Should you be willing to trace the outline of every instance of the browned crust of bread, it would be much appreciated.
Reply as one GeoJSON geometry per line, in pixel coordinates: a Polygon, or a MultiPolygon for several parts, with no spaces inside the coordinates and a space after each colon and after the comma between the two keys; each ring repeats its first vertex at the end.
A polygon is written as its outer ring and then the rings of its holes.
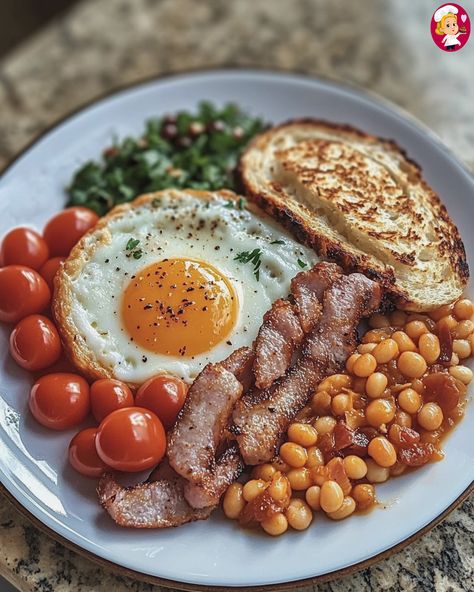
{"type": "MultiPolygon", "coordinates": [[[[277,131],[290,126],[326,128],[327,130],[343,132],[347,136],[370,143],[376,143],[396,152],[402,156],[408,169],[407,174],[418,182],[425,192],[432,206],[449,229],[451,241],[447,240],[440,246],[449,257],[452,268],[465,286],[469,278],[469,269],[464,246],[458,230],[452,221],[444,204],[422,176],[422,169],[394,140],[382,138],[368,134],[347,124],[340,124],[309,118],[296,118],[279,124],[256,136],[249,144],[239,160],[237,171],[238,184],[247,197],[284,226],[300,241],[314,249],[323,258],[338,263],[348,273],[357,271],[380,283],[384,290],[384,307],[395,305],[401,308],[408,308],[412,303],[405,293],[396,287],[393,269],[389,268],[383,273],[373,267],[369,257],[359,256],[349,252],[342,243],[316,233],[300,215],[289,207],[279,202],[270,194],[262,190],[256,192],[246,177],[243,163],[247,153],[256,147],[260,149],[265,147],[277,131]]],[[[278,184],[273,183],[275,190],[278,184]]]]}
{"type": "MultiPolygon", "coordinates": [[[[69,279],[79,274],[88,258],[93,252],[97,245],[106,244],[107,238],[106,233],[92,246],[88,246],[87,241],[89,237],[104,230],[112,219],[123,216],[127,212],[134,208],[151,202],[165,195],[168,197],[174,193],[178,196],[183,194],[190,195],[204,201],[211,201],[217,197],[223,198],[227,200],[238,201],[239,196],[233,192],[225,190],[212,192],[193,190],[177,190],[172,189],[159,192],[147,194],[138,197],[132,202],[115,207],[105,216],[100,219],[96,225],[83,236],[75,246],[56,274],[54,281],[54,292],[52,300],[52,311],[61,339],[65,353],[74,365],[90,380],[94,380],[102,378],[115,378],[112,369],[102,366],[95,358],[92,351],[83,343],[71,318],[71,305],[72,295],[69,279]]],[[[129,383],[132,388],[137,388],[139,384],[129,383]]]]}

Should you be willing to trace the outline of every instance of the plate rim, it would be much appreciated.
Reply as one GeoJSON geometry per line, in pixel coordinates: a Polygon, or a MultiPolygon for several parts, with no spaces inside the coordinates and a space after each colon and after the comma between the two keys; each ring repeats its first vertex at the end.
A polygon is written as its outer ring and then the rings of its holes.
{"type": "MultiPolygon", "coordinates": [[[[463,173],[472,179],[473,173],[469,168],[441,139],[432,129],[402,107],[371,90],[365,89],[356,84],[299,69],[223,64],[215,67],[207,66],[168,71],[139,78],[133,81],[118,85],[111,89],[97,95],[65,113],[35,135],[0,168],[0,182],[8,171],[34,146],[64,123],[98,103],[126,91],[155,82],[192,75],[245,73],[295,76],[325,83],[332,86],[366,98],[372,103],[385,107],[411,123],[445,151],[451,160],[463,173]]],[[[10,502],[21,515],[33,523],[35,527],[77,554],[107,569],[117,571],[122,575],[163,587],[194,591],[199,590],[213,592],[228,592],[229,586],[195,584],[154,576],[122,566],[110,560],[103,558],[73,542],[44,523],[17,500],[2,482],[0,473],[0,494],[10,502]]],[[[309,578],[296,579],[281,583],[252,586],[232,586],[237,590],[242,590],[250,592],[276,590],[288,590],[296,585],[301,586],[328,582],[353,574],[395,554],[420,538],[440,523],[474,492],[474,481],[442,512],[422,528],[398,543],[364,560],[330,572],[309,578]]]]}
{"type": "Polygon", "coordinates": [[[87,550],[59,534],[41,521],[29,511],[0,483],[0,492],[17,510],[37,528],[70,550],[100,566],[116,572],[129,578],[134,578],[142,582],[185,591],[222,592],[228,592],[233,589],[245,592],[274,592],[289,590],[295,587],[326,583],[347,576],[352,575],[381,561],[390,557],[400,551],[426,534],[439,524],[453,511],[474,492],[474,480],[450,506],[425,526],[407,538],[393,546],[365,560],[334,571],[309,578],[292,580],[280,583],[252,586],[228,586],[196,584],[163,578],[130,569],[103,558],[87,550]]]}

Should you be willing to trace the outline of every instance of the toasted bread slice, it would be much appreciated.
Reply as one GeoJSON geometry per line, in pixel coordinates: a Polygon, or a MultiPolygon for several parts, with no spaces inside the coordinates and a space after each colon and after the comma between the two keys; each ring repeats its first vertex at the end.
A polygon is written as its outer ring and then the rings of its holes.
{"type": "Polygon", "coordinates": [[[357,270],[382,283],[391,301],[401,308],[414,311],[426,311],[453,301],[461,295],[469,276],[464,247],[458,231],[439,198],[423,179],[419,168],[394,142],[371,136],[348,126],[336,125],[314,120],[299,120],[275,127],[256,137],[242,156],[239,169],[241,181],[249,198],[283,223],[301,240],[315,249],[320,256],[337,262],[348,271],[357,270]]]}

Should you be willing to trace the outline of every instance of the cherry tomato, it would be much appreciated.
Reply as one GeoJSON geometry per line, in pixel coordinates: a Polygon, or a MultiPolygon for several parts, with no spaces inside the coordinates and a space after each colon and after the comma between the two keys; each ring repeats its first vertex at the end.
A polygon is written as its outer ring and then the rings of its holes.
{"type": "Polygon", "coordinates": [[[48,258],[49,254],[49,250],[45,241],[40,234],[29,228],[20,227],[12,230],[6,234],[2,242],[0,250],[0,261],[2,266],[15,265],[23,265],[36,270],[40,268],[48,258]]]}
{"type": "Polygon", "coordinates": [[[117,409],[134,406],[134,400],[133,395],[129,387],[124,383],[118,380],[110,379],[100,379],[93,383],[90,390],[92,414],[99,423],[109,414],[117,409]]]}
{"type": "Polygon", "coordinates": [[[49,259],[43,264],[39,270],[40,275],[41,275],[48,285],[52,294],[54,289],[54,278],[61,264],[65,259],[64,257],[54,257],[49,259]]]}
{"type": "Polygon", "coordinates": [[[151,410],[159,417],[166,429],[169,429],[175,422],[179,412],[183,406],[186,398],[187,390],[186,384],[180,378],[164,374],[153,377],[144,383],[139,389],[136,396],[135,403],[138,405],[151,410]]]}
{"type": "Polygon", "coordinates": [[[40,370],[52,365],[59,359],[61,352],[61,344],[59,336],[55,326],[48,318],[41,315],[31,315],[21,320],[15,327],[10,336],[10,352],[15,361],[22,367],[31,371],[35,371],[40,370]]]}
{"type": "Polygon", "coordinates": [[[166,435],[162,424],[158,417],[151,411],[140,407],[129,407],[116,410],[107,416],[99,426],[96,438],[96,447],[98,455],[108,466],[120,471],[135,472],[151,468],[158,464],[164,456],[166,448],[166,435]]]}
{"type": "Polygon", "coordinates": [[[42,312],[48,306],[51,296],[50,291],[44,279],[35,271],[27,267],[15,265],[0,268],[0,321],[16,323],[21,319],[31,314],[42,312]]]}
{"type": "Polygon", "coordinates": [[[66,209],[50,219],[44,229],[43,235],[45,240],[48,245],[51,255],[58,256],[68,256],[72,248],[86,232],[96,224],[99,219],[98,215],[90,209],[82,207],[73,207],[66,209]]]}
{"type": "Polygon", "coordinates": [[[70,442],[68,453],[69,462],[75,470],[84,475],[90,477],[100,477],[107,467],[100,458],[97,453],[95,444],[95,440],[97,432],[97,428],[87,428],[77,433],[70,442]]]}
{"type": "Polygon", "coordinates": [[[64,430],[78,425],[86,418],[90,410],[89,384],[79,375],[67,373],[53,373],[39,378],[33,386],[31,390],[29,404],[30,410],[37,421],[44,426],[56,430],[64,430]]]}

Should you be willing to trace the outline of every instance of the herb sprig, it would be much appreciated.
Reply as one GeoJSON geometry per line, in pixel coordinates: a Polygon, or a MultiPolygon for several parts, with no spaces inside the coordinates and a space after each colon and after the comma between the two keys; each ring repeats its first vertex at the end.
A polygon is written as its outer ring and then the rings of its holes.
{"type": "Polygon", "coordinates": [[[261,258],[262,252],[260,248],[256,248],[251,251],[244,251],[237,254],[233,259],[245,264],[249,262],[253,264],[254,268],[254,274],[258,282],[259,281],[259,277],[261,262],[261,258]]]}
{"type": "Polygon", "coordinates": [[[130,238],[127,243],[126,246],[127,256],[133,256],[133,258],[138,260],[142,257],[143,253],[142,249],[137,249],[138,245],[139,245],[140,241],[139,239],[130,238]]]}
{"type": "Polygon", "coordinates": [[[235,169],[240,155],[250,139],[265,128],[262,121],[243,112],[235,104],[227,104],[222,107],[217,107],[208,102],[202,102],[195,113],[184,111],[163,118],[149,120],[141,137],[128,137],[115,143],[104,151],[102,160],[86,162],[75,174],[67,190],[69,197],[68,205],[78,205],[88,207],[102,216],[115,205],[130,201],[140,194],[173,187],[212,190],[226,188],[235,190],[235,169]]]}
{"type": "Polygon", "coordinates": [[[244,197],[240,197],[237,201],[232,200],[228,200],[224,205],[224,208],[229,209],[233,209],[242,210],[246,208],[247,202],[244,197]]]}

